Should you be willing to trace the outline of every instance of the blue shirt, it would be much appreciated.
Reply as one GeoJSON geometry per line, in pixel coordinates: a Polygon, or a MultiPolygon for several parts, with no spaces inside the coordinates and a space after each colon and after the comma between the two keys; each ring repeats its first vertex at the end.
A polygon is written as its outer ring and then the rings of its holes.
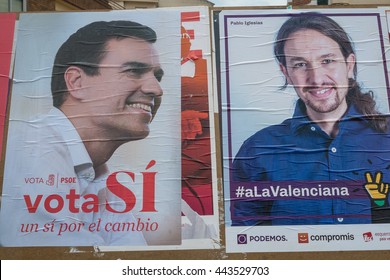
{"type": "Polygon", "coordinates": [[[348,197],[329,197],[313,199],[309,197],[298,199],[255,200],[245,201],[238,199],[232,201],[232,225],[261,225],[338,224],[352,224],[371,223],[371,201],[364,187],[366,171],[374,174],[380,170],[383,174],[383,182],[390,183],[390,143],[389,134],[377,132],[370,127],[368,121],[358,113],[354,105],[350,106],[343,118],[339,122],[339,131],[336,137],[332,138],[315,123],[311,121],[306,114],[305,105],[299,100],[292,118],[286,120],[280,124],[268,127],[256,133],[244,142],[233,162],[232,174],[232,181],[247,182],[266,181],[275,186],[275,181],[330,181],[353,182],[359,186],[352,191],[359,194],[357,198],[352,199],[348,197]]]}

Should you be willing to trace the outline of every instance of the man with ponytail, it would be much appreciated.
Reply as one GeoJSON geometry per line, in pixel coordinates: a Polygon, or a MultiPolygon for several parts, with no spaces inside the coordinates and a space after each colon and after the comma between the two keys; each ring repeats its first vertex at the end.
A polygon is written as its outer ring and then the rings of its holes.
{"type": "Polygon", "coordinates": [[[313,187],[319,187],[322,182],[331,182],[341,188],[348,185],[349,189],[343,197],[305,197],[305,199],[272,197],[273,191],[268,199],[233,202],[232,225],[341,224],[390,223],[389,196],[390,168],[390,149],[388,116],[382,114],[377,110],[373,91],[363,92],[357,80],[357,59],[351,39],[339,24],[329,17],[318,13],[304,13],[293,15],[283,24],[277,35],[274,46],[274,55],[286,81],[283,87],[292,86],[299,98],[296,104],[294,115],[280,124],[268,127],[256,133],[244,142],[234,160],[232,173],[234,181],[244,182],[271,181],[275,190],[275,181],[295,182],[297,186],[307,187],[309,181],[313,187]]]}

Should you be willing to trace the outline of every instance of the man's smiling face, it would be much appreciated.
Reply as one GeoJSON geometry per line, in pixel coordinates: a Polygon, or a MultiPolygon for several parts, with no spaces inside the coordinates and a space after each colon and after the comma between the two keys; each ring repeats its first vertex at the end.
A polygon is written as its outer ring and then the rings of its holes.
{"type": "Polygon", "coordinates": [[[119,39],[121,40],[112,39],[107,42],[105,49],[105,54],[99,65],[99,74],[94,76],[88,76],[83,89],[83,108],[81,114],[90,119],[93,128],[101,130],[96,135],[109,135],[112,140],[127,141],[145,138],[149,133],[149,125],[156,112],[160,105],[163,92],[160,83],[163,75],[163,71],[160,66],[159,57],[152,44],[140,39],[132,38],[119,39]]]}
{"type": "Polygon", "coordinates": [[[353,77],[353,71],[355,64],[355,54],[351,54],[345,59],[337,42],[317,31],[309,29],[302,29],[291,34],[287,39],[284,48],[284,53],[286,57],[286,66],[280,66],[289,84],[293,85],[298,95],[306,105],[308,115],[317,119],[324,116],[331,117],[338,117],[343,114],[347,109],[346,97],[348,90],[348,80],[353,77]]]}

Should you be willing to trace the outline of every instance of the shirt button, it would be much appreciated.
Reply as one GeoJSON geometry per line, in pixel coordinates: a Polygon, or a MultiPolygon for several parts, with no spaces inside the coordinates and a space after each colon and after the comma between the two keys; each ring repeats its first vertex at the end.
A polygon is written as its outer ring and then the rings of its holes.
{"type": "Polygon", "coordinates": [[[343,222],[343,218],[337,218],[338,222],[341,222],[339,223],[343,222]]]}
{"type": "Polygon", "coordinates": [[[313,125],[310,129],[312,129],[310,130],[314,132],[316,129],[313,125]]]}
{"type": "Polygon", "coordinates": [[[332,147],[331,150],[334,154],[335,153],[337,152],[337,149],[334,147],[332,147]]]}

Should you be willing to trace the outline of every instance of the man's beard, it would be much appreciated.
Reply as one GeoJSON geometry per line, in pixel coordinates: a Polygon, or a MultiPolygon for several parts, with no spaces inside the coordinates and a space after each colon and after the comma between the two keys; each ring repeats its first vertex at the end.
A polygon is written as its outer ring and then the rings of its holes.
{"type": "Polygon", "coordinates": [[[331,100],[326,100],[324,104],[324,102],[311,102],[310,100],[306,100],[305,104],[308,107],[312,110],[318,113],[328,113],[332,112],[338,108],[341,104],[341,101],[338,95],[337,95],[331,100]],[[316,104],[316,103],[320,103],[321,104],[316,104]]]}

